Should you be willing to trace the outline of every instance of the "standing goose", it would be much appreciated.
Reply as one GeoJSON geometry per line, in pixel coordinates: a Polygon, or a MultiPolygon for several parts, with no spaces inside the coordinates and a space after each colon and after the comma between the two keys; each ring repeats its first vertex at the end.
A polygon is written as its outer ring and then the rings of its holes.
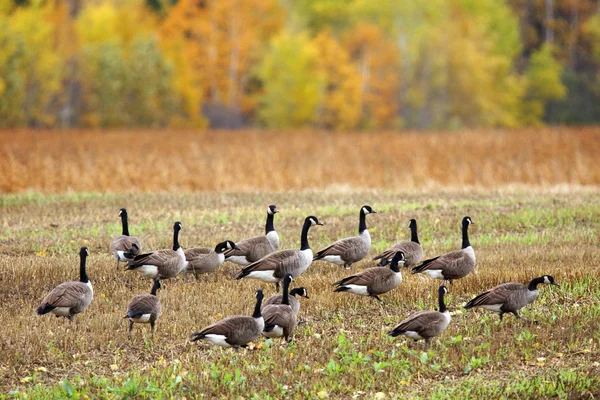
{"type": "Polygon", "coordinates": [[[178,274],[185,270],[188,262],[187,262],[185,254],[178,241],[179,232],[182,228],[181,222],[175,222],[173,229],[174,233],[173,240],[173,249],[159,250],[149,253],[136,256],[133,260],[128,262],[125,270],[135,270],[147,277],[154,279],[154,280],[175,278],[178,274]]]}
{"type": "Polygon", "coordinates": [[[264,328],[262,334],[267,337],[272,338],[284,337],[286,342],[290,342],[293,337],[294,331],[297,325],[297,315],[292,308],[289,302],[289,285],[293,279],[291,274],[286,274],[286,275],[283,281],[283,287],[282,304],[269,304],[264,306],[262,310],[264,321],[264,328]]]}
{"type": "Polygon", "coordinates": [[[261,280],[267,282],[275,283],[277,291],[279,291],[279,283],[284,277],[288,273],[295,277],[300,275],[311,265],[313,258],[313,253],[308,241],[308,232],[311,226],[316,225],[322,225],[315,216],[310,216],[305,219],[301,235],[301,246],[300,250],[284,250],[269,254],[257,261],[245,267],[235,279],[250,278],[261,280]]]}
{"type": "Polygon", "coordinates": [[[138,237],[130,236],[128,228],[128,216],[125,208],[121,208],[119,214],[122,224],[122,235],[115,237],[111,244],[111,251],[117,260],[117,270],[120,262],[125,262],[130,260],[141,253],[142,249],[142,245],[138,237]]]}
{"type": "Polygon", "coordinates": [[[199,274],[215,272],[218,267],[222,265],[225,259],[225,252],[232,249],[237,249],[236,244],[229,240],[227,240],[216,245],[214,251],[208,248],[196,248],[188,249],[184,251],[185,256],[188,263],[186,269],[186,273],[193,273],[197,280],[199,274]]]}
{"type": "Polygon", "coordinates": [[[476,264],[476,260],[474,251],[470,244],[468,234],[468,226],[473,223],[470,217],[465,216],[462,221],[462,246],[461,250],[451,252],[425,261],[420,265],[413,268],[411,274],[422,273],[426,274],[432,278],[451,282],[454,280],[462,278],[472,272],[476,264]]]}
{"type": "Polygon", "coordinates": [[[124,318],[130,319],[129,320],[128,336],[131,336],[134,323],[150,323],[152,335],[154,335],[155,325],[157,319],[161,312],[161,303],[157,296],[157,290],[161,288],[160,280],[154,280],[151,292],[150,294],[142,294],[134,297],[129,304],[127,313],[124,318]]]}
{"type": "Polygon", "coordinates": [[[264,296],[262,290],[256,290],[256,303],[252,317],[244,316],[230,316],[211,325],[198,332],[192,334],[191,341],[194,342],[203,339],[219,346],[239,348],[240,347],[246,347],[249,342],[260,336],[264,328],[264,320],[261,311],[261,303],[264,296]]]}
{"type": "Polygon", "coordinates": [[[547,284],[559,286],[551,275],[545,275],[531,280],[528,286],[518,283],[507,283],[499,285],[479,295],[465,305],[464,308],[469,309],[479,307],[499,313],[501,322],[505,313],[512,313],[515,317],[528,322],[537,322],[531,321],[519,315],[517,311],[536,300],[538,296],[538,291],[537,286],[540,284],[547,284]]]}
{"type": "Polygon", "coordinates": [[[398,251],[403,251],[405,258],[404,267],[414,267],[419,263],[423,255],[423,249],[419,242],[417,228],[417,223],[415,219],[411,219],[409,223],[409,227],[411,231],[411,241],[399,242],[375,257],[373,261],[379,260],[379,266],[383,266],[387,265],[398,251]]]}
{"type": "Polygon", "coordinates": [[[416,341],[423,339],[429,344],[431,338],[440,335],[448,326],[451,320],[450,314],[444,302],[444,296],[449,290],[444,286],[440,286],[438,290],[439,311],[422,311],[411,314],[408,318],[404,320],[392,330],[388,332],[388,336],[396,337],[402,335],[407,337],[416,341]]]}
{"type": "Polygon", "coordinates": [[[229,250],[225,254],[225,259],[234,263],[245,266],[259,260],[265,256],[278,250],[279,246],[279,237],[274,228],[274,215],[279,212],[278,208],[274,205],[270,205],[267,210],[267,214],[265,231],[265,235],[253,237],[236,242],[238,248],[229,250]]]}
{"type": "Polygon", "coordinates": [[[86,259],[89,254],[87,247],[80,248],[80,280],[65,282],[54,288],[43,300],[41,305],[37,310],[37,315],[43,315],[50,312],[56,315],[56,317],[65,317],[72,322],[74,315],[84,312],[90,304],[93,298],[93,288],[91,283],[88,278],[86,271],[86,259]]]}
{"type": "Polygon", "coordinates": [[[392,259],[389,269],[385,268],[375,267],[366,269],[354,275],[345,278],[332,285],[338,286],[333,292],[342,292],[346,291],[354,294],[372,297],[381,302],[383,301],[377,296],[386,293],[398,287],[402,281],[402,276],[400,270],[400,266],[404,261],[404,252],[398,251],[392,259]]]}
{"type": "MultiPolygon", "coordinates": [[[[298,315],[300,308],[300,303],[296,296],[303,297],[309,299],[306,288],[302,287],[292,289],[289,293],[290,297],[288,299],[289,304],[295,314],[298,315]]],[[[263,305],[263,310],[267,305],[276,304],[282,304],[283,300],[283,294],[275,294],[270,297],[265,301],[263,305]]]]}
{"type": "Polygon", "coordinates": [[[366,205],[360,209],[358,236],[341,239],[316,253],[313,260],[322,260],[334,263],[338,265],[344,265],[345,269],[350,269],[352,264],[359,261],[368,255],[371,245],[371,238],[366,225],[366,215],[372,213],[377,213],[370,206],[366,205]]]}

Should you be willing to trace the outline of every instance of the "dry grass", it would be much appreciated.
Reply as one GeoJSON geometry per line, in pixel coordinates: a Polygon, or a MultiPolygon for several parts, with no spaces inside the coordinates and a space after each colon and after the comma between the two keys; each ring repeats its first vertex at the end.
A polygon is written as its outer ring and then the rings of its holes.
{"type": "MultiPolygon", "coordinates": [[[[287,194],[102,195],[5,196],[0,215],[0,353],[0,391],[15,390],[31,391],[32,398],[45,398],[49,386],[68,379],[81,394],[117,397],[134,394],[141,396],[244,397],[303,398],[328,395],[335,398],[370,398],[378,391],[393,397],[474,397],[506,395],[519,398],[558,394],[578,396],[599,392],[600,288],[598,282],[599,192],[556,194],[492,193],[485,195],[402,195],[374,190],[349,194],[314,192],[287,194]],[[315,228],[309,236],[314,249],[356,231],[358,207],[368,203],[381,213],[367,217],[374,243],[373,255],[398,239],[408,238],[407,219],[417,217],[427,257],[455,248],[460,244],[459,223],[463,214],[473,217],[472,242],[478,255],[478,272],[450,286],[450,307],[453,311],[479,291],[504,281],[525,281],[543,274],[552,274],[563,289],[543,287],[538,301],[525,309],[524,316],[541,321],[537,326],[527,326],[508,315],[501,325],[493,314],[477,311],[455,316],[450,327],[428,351],[405,340],[390,340],[384,333],[412,311],[433,308],[438,282],[406,273],[401,287],[384,297],[387,305],[382,308],[369,298],[332,293],[330,284],[348,273],[337,266],[318,262],[294,283],[308,288],[311,299],[302,302],[301,316],[308,321],[298,329],[295,343],[288,348],[259,339],[257,349],[235,352],[186,342],[191,332],[227,315],[251,313],[254,289],[261,287],[270,295],[274,287],[253,280],[236,281],[231,278],[237,268],[226,263],[216,274],[204,277],[198,282],[166,281],[159,295],[164,306],[154,341],[147,330],[136,327],[133,340],[128,340],[123,316],[131,296],[150,290],[150,282],[133,273],[116,270],[108,249],[111,237],[119,233],[118,208],[128,207],[132,233],[140,236],[146,249],[168,248],[172,221],[183,221],[182,246],[211,245],[226,238],[234,240],[263,231],[264,210],[270,202],[282,209],[275,222],[285,248],[298,247],[301,221],[306,214],[316,214],[327,226],[315,228]],[[95,287],[95,298],[89,309],[70,325],[66,320],[34,314],[44,294],[59,282],[77,278],[77,248],[82,245],[90,247],[89,273],[95,287]]],[[[58,396],[70,392],[64,384],[57,386],[58,396]]],[[[359,270],[370,264],[364,261],[353,268],[359,270]]]]}
{"type": "Polygon", "coordinates": [[[98,192],[215,191],[276,191],[329,187],[333,185],[357,188],[385,188],[399,190],[468,185],[488,188],[513,183],[544,186],[561,184],[600,185],[600,128],[575,129],[557,128],[550,129],[511,131],[466,131],[458,133],[385,133],[271,132],[246,131],[240,132],[104,131],[0,131],[0,193],[31,191],[50,193],[91,191],[98,192]]]}

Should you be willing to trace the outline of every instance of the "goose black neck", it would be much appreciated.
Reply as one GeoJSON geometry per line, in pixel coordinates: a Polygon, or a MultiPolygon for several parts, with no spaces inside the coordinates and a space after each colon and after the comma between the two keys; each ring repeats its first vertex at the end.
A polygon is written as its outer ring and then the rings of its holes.
{"type": "Polygon", "coordinates": [[[301,234],[301,250],[305,250],[310,249],[310,246],[308,240],[308,232],[311,226],[311,222],[308,218],[304,223],[301,234]]]}
{"type": "Polygon", "coordinates": [[[90,282],[89,281],[86,271],[86,260],[87,256],[85,255],[81,255],[80,258],[80,281],[84,283],[90,282]]]}
{"type": "Polygon", "coordinates": [[[464,249],[471,246],[470,243],[468,235],[468,228],[469,224],[468,223],[464,223],[462,229],[462,249],[464,249]]]}
{"type": "Polygon", "coordinates": [[[393,272],[398,273],[400,270],[398,261],[397,261],[393,259],[392,260],[390,264],[390,268],[393,272]]]}
{"type": "Polygon", "coordinates": [[[122,224],[122,235],[129,236],[128,223],[128,221],[127,214],[123,213],[121,216],[122,224]]]}
{"type": "Polygon", "coordinates": [[[282,304],[289,305],[289,296],[288,298],[289,290],[289,284],[290,282],[286,279],[284,279],[283,284],[283,291],[282,304]]]}
{"type": "Polygon", "coordinates": [[[176,251],[180,248],[180,245],[178,239],[179,231],[178,229],[174,229],[173,244],[173,250],[176,251]]]}
{"type": "Polygon", "coordinates": [[[262,316],[261,311],[262,296],[258,296],[252,317],[255,318],[259,318],[262,316]]]}
{"type": "Polygon", "coordinates": [[[411,225],[410,230],[411,228],[411,241],[416,243],[419,244],[420,244],[418,237],[417,228],[417,226],[416,221],[415,223],[411,225]]]}
{"type": "Polygon", "coordinates": [[[152,290],[151,291],[151,295],[157,296],[157,291],[160,285],[160,281],[159,280],[155,280],[153,284],[152,290]]]}
{"type": "Polygon", "coordinates": [[[292,296],[294,297],[300,292],[296,289],[298,288],[295,288],[293,289],[288,293],[292,296]]]}
{"type": "Polygon", "coordinates": [[[544,282],[544,277],[539,277],[531,280],[528,286],[528,290],[533,291],[537,290],[537,286],[542,283],[544,282]]]}
{"type": "Polygon", "coordinates": [[[444,297],[445,293],[443,291],[439,293],[438,303],[439,301],[439,312],[445,312],[447,309],[444,301],[444,297]]]}
{"type": "Polygon", "coordinates": [[[359,221],[359,228],[358,230],[359,234],[363,233],[366,229],[367,231],[366,219],[366,215],[361,209],[359,221]]]}
{"type": "Polygon", "coordinates": [[[267,234],[270,232],[275,231],[274,224],[274,214],[268,213],[267,212],[267,216],[265,230],[265,234],[267,234]]]}

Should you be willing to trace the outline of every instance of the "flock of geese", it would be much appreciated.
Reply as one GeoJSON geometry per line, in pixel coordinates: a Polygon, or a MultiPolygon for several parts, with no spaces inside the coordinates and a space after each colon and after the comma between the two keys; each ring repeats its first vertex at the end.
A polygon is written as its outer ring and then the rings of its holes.
{"type": "MultiPolygon", "coordinates": [[[[162,280],[175,278],[183,272],[192,274],[197,278],[198,274],[212,273],[226,261],[244,266],[235,279],[255,279],[276,284],[277,293],[281,282],[283,292],[270,297],[263,303],[264,295],[261,289],[255,292],[256,302],[252,316],[230,316],[192,334],[191,341],[206,340],[220,346],[237,348],[246,346],[261,335],[272,338],[283,338],[288,342],[293,339],[300,309],[299,297],[308,298],[307,289],[302,287],[290,289],[290,283],[303,274],[314,261],[319,260],[341,265],[348,269],[355,263],[367,257],[371,248],[371,239],[366,223],[366,215],[376,213],[368,204],[360,208],[358,236],[341,239],[313,254],[307,236],[311,227],[323,225],[315,216],[306,216],[301,232],[300,249],[279,250],[279,237],[274,228],[274,215],[280,211],[275,205],[270,205],[267,210],[265,234],[236,242],[228,240],[217,244],[215,248],[195,248],[183,250],[179,243],[179,234],[182,228],[181,221],[173,224],[173,248],[143,254],[141,240],[129,234],[127,210],[121,209],[122,234],[112,240],[111,251],[118,263],[126,262],[126,270],[136,271],[153,281],[151,293],[138,295],[131,300],[125,318],[129,320],[129,336],[135,323],[150,323],[152,335],[161,310],[161,303],[157,296],[162,280]]],[[[379,264],[333,283],[335,292],[344,292],[371,297],[381,302],[380,296],[398,287],[402,281],[401,267],[410,267],[412,274],[418,273],[446,282],[462,279],[472,272],[476,264],[475,253],[469,241],[468,228],[474,222],[467,216],[462,219],[462,244],[461,249],[422,261],[423,250],[419,242],[416,220],[410,219],[411,240],[400,242],[373,258],[379,264]]],[[[506,312],[520,319],[530,322],[519,314],[519,310],[537,299],[539,283],[559,286],[549,274],[531,280],[528,285],[517,283],[505,283],[492,288],[477,296],[465,305],[466,309],[478,307],[499,313],[500,321],[506,312]]],[[[72,320],[74,316],[86,310],[93,298],[93,288],[86,272],[87,247],[81,247],[80,252],[80,280],[60,284],[45,297],[37,311],[40,316],[49,313],[72,320]]],[[[449,288],[443,285],[438,288],[438,311],[416,311],[387,333],[394,337],[402,335],[414,340],[425,340],[428,345],[431,338],[438,336],[450,325],[451,317],[443,299],[449,288]]]]}

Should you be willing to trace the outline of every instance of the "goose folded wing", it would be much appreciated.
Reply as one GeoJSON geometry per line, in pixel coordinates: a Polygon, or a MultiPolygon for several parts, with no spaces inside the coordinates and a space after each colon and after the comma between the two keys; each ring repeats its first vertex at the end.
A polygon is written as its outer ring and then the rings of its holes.
{"type": "Polygon", "coordinates": [[[191,248],[193,249],[188,249],[184,250],[184,253],[187,261],[189,261],[193,260],[197,258],[201,258],[211,253],[212,250],[208,248],[191,248]]]}
{"type": "MultiPolygon", "coordinates": [[[[272,253],[247,266],[242,270],[243,272],[262,271],[268,271],[272,270],[279,271],[287,271],[295,265],[299,265],[300,261],[300,256],[297,250],[283,250],[278,252],[272,253]]],[[[277,273],[276,276],[280,277],[277,273]]],[[[281,275],[282,278],[285,275],[281,275]]]]}
{"type": "Polygon", "coordinates": [[[327,247],[317,252],[314,258],[317,259],[322,258],[328,256],[333,256],[343,254],[347,254],[353,252],[357,244],[358,238],[347,238],[336,241],[327,247]]]}
{"type": "Polygon", "coordinates": [[[468,303],[469,307],[473,307],[487,305],[491,305],[502,304],[506,302],[511,294],[517,290],[521,290],[525,288],[525,286],[519,283],[505,283],[497,286],[479,295],[472,300],[468,303]]]}
{"type": "Polygon", "coordinates": [[[437,324],[443,322],[443,315],[436,311],[421,311],[413,314],[399,324],[394,330],[407,331],[414,331],[418,333],[422,331],[431,325],[437,324]]]}
{"type": "Polygon", "coordinates": [[[131,261],[128,264],[128,266],[154,265],[161,265],[173,262],[177,263],[177,255],[175,251],[168,249],[170,250],[160,250],[150,253],[144,254],[137,256],[131,261]]]}
{"type": "Polygon", "coordinates": [[[414,268],[413,271],[416,272],[422,272],[428,270],[444,270],[444,272],[449,271],[449,272],[456,268],[467,256],[465,252],[459,251],[455,251],[448,253],[429,260],[424,261],[421,265],[414,268]]]}
{"type": "Polygon", "coordinates": [[[246,256],[255,246],[263,241],[267,241],[265,236],[256,236],[258,237],[253,237],[235,242],[235,243],[238,248],[230,249],[224,252],[226,257],[239,256],[246,256]]]}
{"type": "Polygon", "coordinates": [[[278,304],[280,305],[270,305],[264,308],[262,312],[264,320],[265,326],[272,325],[277,325],[283,327],[288,327],[295,317],[295,315],[289,305],[278,304]]]}
{"type": "Polygon", "coordinates": [[[83,304],[85,296],[90,290],[89,286],[84,283],[72,281],[74,282],[66,282],[61,284],[55,288],[46,296],[42,302],[43,303],[55,308],[64,307],[73,308],[83,304]]]}
{"type": "Polygon", "coordinates": [[[353,285],[366,286],[375,284],[382,281],[389,276],[390,270],[383,268],[370,268],[362,271],[356,274],[345,278],[340,281],[335,283],[340,286],[343,285],[353,285]]]}
{"type": "Polygon", "coordinates": [[[152,295],[145,295],[141,296],[136,296],[132,301],[129,306],[128,312],[128,316],[133,316],[153,313],[153,312],[157,311],[157,306],[159,302],[157,297],[152,295]]]}

